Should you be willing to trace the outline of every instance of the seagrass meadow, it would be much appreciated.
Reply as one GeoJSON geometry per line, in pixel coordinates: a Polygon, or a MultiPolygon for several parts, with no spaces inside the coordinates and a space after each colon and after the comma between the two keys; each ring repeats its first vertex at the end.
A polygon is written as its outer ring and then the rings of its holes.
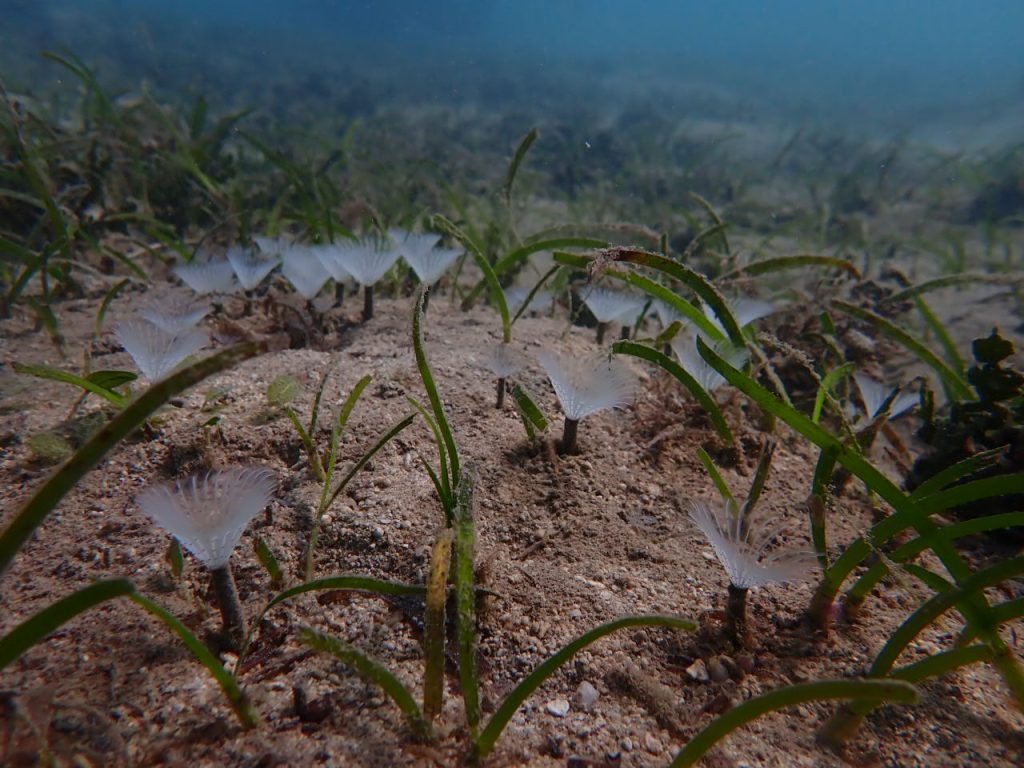
{"type": "Polygon", "coordinates": [[[53,2],[0,4],[0,502],[0,766],[779,766],[1016,766],[1024,764],[1024,192],[1024,149],[1012,58],[1002,47],[1016,11],[997,2],[978,19],[954,0],[938,2],[929,37],[898,14],[883,28],[843,11],[803,10],[818,34],[791,40],[784,25],[735,0],[742,23],[694,6],[654,2],[631,16],[614,2],[568,17],[540,4],[387,2],[181,5],[53,2]],[[606,53],[625,39],[642,40],[627,63],[606,53]],[[862,38],[879,46],[875,63],[856,58],[862,38]],[[953,76],[973,85],[955,95],[938,84],[953,76]]]}

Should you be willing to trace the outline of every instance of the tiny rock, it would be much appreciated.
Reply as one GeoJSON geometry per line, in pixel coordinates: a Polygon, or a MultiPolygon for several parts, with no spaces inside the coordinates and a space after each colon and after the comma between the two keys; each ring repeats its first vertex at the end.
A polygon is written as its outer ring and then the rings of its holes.
{"type": "Polygon", "coordinates": [[[548,713],[556,717],[561,718],[565,717],[568,713],[570,709],[570,705],[567,699],[561,698],[550,700],[545,706],[545,708],[548,713]]]}
{"type": "Polygon", "coordinates": [[[645,749],[652,754],[657,755],[663,751],[663,746],[656,736],[652,732],[645,733],[644,742],[645,749]]]}
{"type": "Polygon", "coordinates": [[[594,706],[598,700],[600,695],[597,689],[588,681],[583,681],[579,686],[577,690],[577,700],[581,708],[585,711],[590,711],[594,706]]]}
{"type": "Polygon", "coordinates": [[[726,667],[718,657],[712,657],[707,663],[707,672],[711,680],[715,682],[723,682],[731,677],[726,667]]]}
{"type": "Polygon", "coordinates": [[[697,659],[694,663],[689,666],[686,670],[687,675],[693,680],[699,682],[708,682],[710,678],[706,664],[702,659],[697,659]]]}

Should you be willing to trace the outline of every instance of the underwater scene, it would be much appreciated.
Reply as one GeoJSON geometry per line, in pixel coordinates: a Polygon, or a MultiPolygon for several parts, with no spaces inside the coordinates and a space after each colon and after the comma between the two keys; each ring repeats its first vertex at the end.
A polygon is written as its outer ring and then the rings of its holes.
{"type": "Polygon", "coordinates": [[[1024,766],[1024,5],[1017,1],[366,0],[0,0],[0,766],[366,766],[510,766],[583,768],[1024,766]]]}

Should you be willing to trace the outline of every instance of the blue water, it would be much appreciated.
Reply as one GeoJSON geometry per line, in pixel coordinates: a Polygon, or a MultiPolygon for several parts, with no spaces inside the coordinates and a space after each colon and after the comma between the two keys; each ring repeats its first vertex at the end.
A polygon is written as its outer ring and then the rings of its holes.
{"type": "Polygon", "coordinates": [[[513,80],[518,87],[507,98],[528,111],[530,89],[563,90],[578,101],[619,99],[697,88],[754,113],[808,117],[905,131],[922,124],[1004,122],[1019,128],[1020,105],[1024,103],[1024,4],[1018,0],[781,0],[701,0],[450,0],[432,3],[413,0],[176,0],[0,0],[0,72],[16,68],[4,59],[16,51],[64,48],[77,52],[129,87],[133,76],[158,89],[204,82],[229,100],[234,85],[258,95],[261,84],[386,73],[396,85],[413,84],[408,97],[455,101],[485,94],[493,107],[513,80]]]}

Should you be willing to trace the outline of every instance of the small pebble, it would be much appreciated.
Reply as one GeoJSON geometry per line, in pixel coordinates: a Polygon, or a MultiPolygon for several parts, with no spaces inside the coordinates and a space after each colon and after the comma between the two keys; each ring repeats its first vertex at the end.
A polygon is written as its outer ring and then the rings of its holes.
{"type": "Polygon", "coordinates": [[[728,680],[730,676],[726,667],[718,657],[711,657],[707,663],[707,673],[712,681],[720,683],[728,680]]]}
{"type": "Polygon", "coordinates": [[[550,700],[545,706],[547,712],[555,717],[562,718],[568,714],[570,707],[568,700],[562,698],[550,700]]]}
{"type": "Polygon", "coordinates": [[[620,745],[623,751],[628,752],[632,752],[634,748],[634,745],[631,738],[627,737],[621,741],[620,745]]]}
{"type": "Polygon", "coordinates": [[[699,682],[708,682],[710,679],[707,667],[705,663],[702,659],[697,659],[694,663],[689,666],[686,670],[687,675],[693,680],[699,682]]]}
{"type": "Polygon", "coordinates": [[[727,671],[730,677],[734,680],[739,681],[743,680],[746,674],[743,668],[734,660],[730,656],[722,654],[719,658],[720,661],[727,671]]]}
{"type": "Polygon", "coordinates": [[[595,705],[598,700],[600,695],[597,689],[589,681],[583,681],[579,686],[577,690],[577,700],[581,708],[585,711],[590,711],[595,705]]]}
{"type": "Polygon", "coordinates": [[[644,738],[644,743],[646,750],[652,754],[657,755],[662,753],[663,747],[661,743],[653,733],[647,732],[644,738]]]}

